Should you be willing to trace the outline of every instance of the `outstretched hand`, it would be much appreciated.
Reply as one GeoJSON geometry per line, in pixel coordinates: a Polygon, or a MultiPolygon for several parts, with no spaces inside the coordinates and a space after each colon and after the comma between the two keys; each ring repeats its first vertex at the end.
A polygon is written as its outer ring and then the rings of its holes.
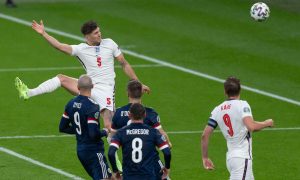
{"type": "Polygon", "coordinates": [[[142,92],[145,93],[149,94],[151,91],[149,87],[143,84],[142,85],[142,92]]]}
{"type": "Polygon", "coordinates": [[[208,158],[204,158],[203,161],[203,165],[206,170],[214,170],[214,165],[212,161],[208,158]]]}
{"type": "Polygon", "coordinates": [[[35,20],[33,20],[32,25],[32,29],[33,29],[38,33],[42,35],[46,32],[45,31],[44,25],[42,20],[41,20],[39,25],[35,20]]]}

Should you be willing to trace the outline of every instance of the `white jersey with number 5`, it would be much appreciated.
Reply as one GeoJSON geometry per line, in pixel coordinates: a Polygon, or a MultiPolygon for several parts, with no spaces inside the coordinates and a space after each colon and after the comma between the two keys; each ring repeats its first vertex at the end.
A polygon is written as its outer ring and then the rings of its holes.
{"type": "Polygon", "coordinates": [[[228,151],[227,154],[227,160],[234,157],[252,159],[252,144],[251,135],[243,122],[243,118],[247,116],[252,116],[251,109],[249,105],[246,101],[240,100],[227,100],[218,106],[212,111],[211,116],[209,121],[209,125],[215,123],[216,123],[215,128],[218,124],[227,142],[228,151]]]}
{"type": "Polygon", "coordinates": [[[87,75],[91,78],[94,84],[106,84],[114,86],[115,80],[114,62],[114,58],[120,55],[121,53],[120,49],[119,49],[117,44],[111,39],[102,39],[100,45],[98,46],[90,46],[86,43],[82,43],[78,45],[72,45],[72,55],[77,57],[80,62],[86,71],[87,75]]]}

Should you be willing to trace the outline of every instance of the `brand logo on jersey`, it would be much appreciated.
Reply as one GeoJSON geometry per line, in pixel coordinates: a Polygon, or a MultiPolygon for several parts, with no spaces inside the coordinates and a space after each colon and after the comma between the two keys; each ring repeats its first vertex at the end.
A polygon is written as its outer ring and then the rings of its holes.
{"type": "Polygon", "coordinates": [[[248,107],[244,107],[243,111],[246,113],[250,112],[250,108],[248,107]]]}
{"type": "Polygon", "coordinates": [[[99,114],[101,113],[97,112],[94,114],[95,119],[98,119],[99,118],[99,114]]]}

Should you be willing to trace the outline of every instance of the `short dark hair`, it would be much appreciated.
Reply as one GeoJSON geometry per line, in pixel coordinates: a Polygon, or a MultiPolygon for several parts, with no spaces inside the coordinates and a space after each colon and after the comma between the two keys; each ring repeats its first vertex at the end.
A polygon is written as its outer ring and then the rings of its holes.
{"type": "Polygon", "coordinates": [[[137,80],[130,80],[127,85],[127,89],[129,97],[137,99],[141,98],[142,94],[142,86],[141,82],[140,82],[137,80]]]}
{"type": "Polygon", "coordinates": [[[229,98],[231,96],[236,96],[240,94],[241,87],[240,82],[240,80],[233,76],[229,76],[231,77],[228,77],[224,83],[224,86],[225,92],[229,98]]]}
{"type": "Polygon", "coordinates": [[[96,29],[97,29],[98,26],[96,22],[91,20],[91,21],[86,22],[82,25],[81,29],[81,33],[84,35],[90,34],[92,32],[96,29]]]}
{"type": "Polygon", "coordinates": [[[133,103],[135,104],[132,104],[129,110],[130,114],[130,116],[132,119],[133,120],[140,120],[144,118],[145,116],[145,112],[146,114],[145,108],[143,107],[144,106],[138,103],[133,103]]]}

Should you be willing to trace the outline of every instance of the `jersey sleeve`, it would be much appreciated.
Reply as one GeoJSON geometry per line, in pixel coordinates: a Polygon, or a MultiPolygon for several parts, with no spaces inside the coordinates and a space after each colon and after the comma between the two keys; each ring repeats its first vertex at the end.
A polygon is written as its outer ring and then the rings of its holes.
{"type": "Polygon", "coordinates": [[[113,56],[116,57],[120,55],[121,53],[121,51],[117,44],[112,40],[111,39],[112,42],[113,56]]]}
{"type": "Polygon", "coordinates": [[[77,56],[78,54],[79,45],[71,45],[72,51],[71,55],[73,56],[77,56]]]}
{"type": "Polygon", "coordinates": [[[62,132],[69,134],[75,134],[75,131],[71,124],[71,120],[69,116],[68,109],[68,104],[65,108],[65,110],[61,118],[61,120],[59,126],[59,131],[62,132]]]}
{"type": "Polygon", "coordinates": [[[160,133],[159,132],[158,130],[154,129],[155,131],[155,143],[157,147],[161,150],[166,149],[164,148],[169,148],[169,146],[165,137],[160,133]]]}
{"type": "Polygon", "coordinates": [[[158,114],[155,110],[152,109],[150,110],[146,113],[146,118],[148,118],[150,123],[152,124],[148,124],[153,128],[155,129],[159,129],[161,128],[160,119],[159,115],[158,114]]]}
{"type": "Polygon", "coordinates": [[[252,113],[250,105],[245,101],[242,101],[241,108],[242,114],[242,118],[249,116],[253,117],[252,116],[252,113]]]}
{"type": "Polygon", "coordinates": [[[86,116],[87,114],[87,122],[88,124],[93,123],[99,125],[100,110],[99,105],[95,105],[97,104],[94,105],[90,108],[88,110],[86,116]]]}
{"type": "Polygon", "coordinates": [[[111,141],[110,146],[113,146],[117,148],[118,150],[121,145],[121,132],[120,131],[116,131],[118,132],[112,137],[111,141]]]}
{"type": "Polygon", "coordinates": [[[216,127],[217,129],[218,124],[216,118],[216,107],[211,113],[211,115],[208,121],[208,124],[207,125],[215,129],[216,127]]]}

